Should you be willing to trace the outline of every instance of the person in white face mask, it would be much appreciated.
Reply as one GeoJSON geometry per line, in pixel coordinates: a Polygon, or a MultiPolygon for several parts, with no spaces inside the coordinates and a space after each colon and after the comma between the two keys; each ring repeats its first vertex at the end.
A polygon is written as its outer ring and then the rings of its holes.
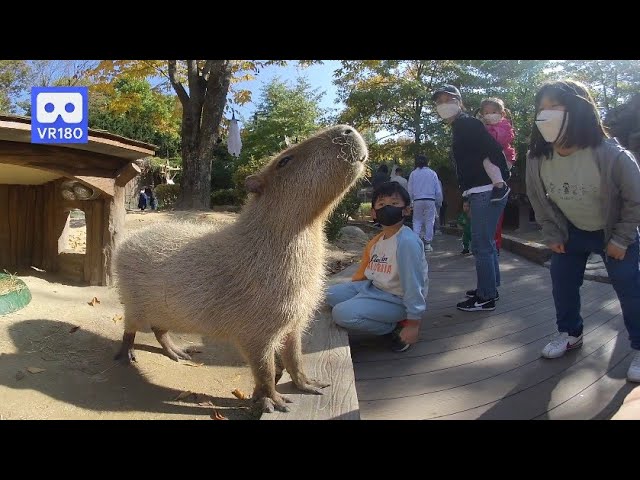
{"type": "Polygon", "coordinates": [[[494,310],[499,296],[497,289],[500,285],[500,274],[497,250],[494,238],[498,221],[506,205],[508,193],[492,202],[492,192],[494,185],[483,164],[485,158],[500,170],[503,181],[508,180],[509,172],[502,147],[489,133],[481,121],[464,112],[464,107],[459,90],[451,85],[444,85],[433,93],[432,97],[438,114],[446,123],[451,125],[452,137],[452,151],[455,162],[459,186],[464,197],[468,197],[471,214],[471,248],[475,256],[477,279],[476,288],[467,291],[468,300],[457,304],[458,309],[468,312],[494,310]]]}
{"type": "Polygon", "coordinates": [[[550,271],[559,334],[542,349],[542,356],[546,358],[559,358],[569,350],[580,347],[583,342],[583,320],[580,313],[580,290],[588,257],[593,252],[603,257],[611,282],[620,302],[623,317],[633,352],[626,378],[633,382],[640,382],[640,281],[638,227],[640,223],[640,169],[632,153],[626,150],[614,139],[609,139],[602,125],[596,105],[586,87],[579,82],[565,80],[545,84],[537,93],[535,99],[536,116],[532,132],[526,168],[527,193],[546,243],[553,252],[550,271]]]}

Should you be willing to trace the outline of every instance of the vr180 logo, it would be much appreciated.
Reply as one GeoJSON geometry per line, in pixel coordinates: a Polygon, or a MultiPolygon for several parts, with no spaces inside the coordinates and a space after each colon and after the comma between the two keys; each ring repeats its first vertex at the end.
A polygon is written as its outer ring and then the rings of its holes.
{"type": "Polygon", "coordinates": [[[87,87],[33,87],[31,93],[31,100],[32,122],[31,128],[32,136],[32,143],[88,143],[88,92],[87,87]]]}

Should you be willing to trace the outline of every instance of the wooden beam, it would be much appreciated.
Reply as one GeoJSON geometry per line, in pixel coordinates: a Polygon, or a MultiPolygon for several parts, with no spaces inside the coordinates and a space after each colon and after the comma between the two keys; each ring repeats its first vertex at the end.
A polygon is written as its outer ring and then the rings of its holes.
{"type": "Polygon", "coordinates": [[[37,163],[43,163],[50,166],[50,168],[63,167],[74,169],[86,169],[91,168],[111,170],[116,171],[127,161],[114,156],[63,147],[49,145],[4,141],[0,141],[0,162],[21,165],[25,165],[37,163]]]}
{"type": "Polygon", "coordinates": [[[114,195],[115,187],[115,180],[111,178],[107,178],[84,176],[75,176],[75,178],[88,186],[92,188],[96,188],[113,198],[114,195]]]}
{"type": "Polygon", "coordinates": [[[120,187],[124,187],[127,183],[141,173],[141,168],[136,164],[132,162],[125,165],[116,173],[115,178],[115,182],[116,186],[120,187]]]}
{"type": "MultiPolygon", "coordinates": [[[[31,162],[22,164],[21,166],[29,167],[44,170],[51,171],[73,177],[74,176],[80,175],[96,177],[113,178],[115,177],[116,171],[111,169],[91,168],[73,168],[62,166],[52,166],[51,164],[43,162],[31,162]]],[[[2,163],[3,158],[0,158],[0,163],[2,163]]]]}

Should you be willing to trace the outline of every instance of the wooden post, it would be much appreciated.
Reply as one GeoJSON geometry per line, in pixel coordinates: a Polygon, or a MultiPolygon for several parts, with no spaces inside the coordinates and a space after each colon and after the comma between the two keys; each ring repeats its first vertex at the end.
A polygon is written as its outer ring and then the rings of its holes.
{"type": "Polygon", "coordinates": [[[115,186],[114,196],[105,201],[104,216],[104,222],[103,245],[102,249],[103,253],[102,259],[103,261],[102,279],[101,285],[112,285],[114,281],[112,261],[113,257],[113,252],[121,240],[124,232],[126,212],[125,205],[125,187],[115,186]]]}

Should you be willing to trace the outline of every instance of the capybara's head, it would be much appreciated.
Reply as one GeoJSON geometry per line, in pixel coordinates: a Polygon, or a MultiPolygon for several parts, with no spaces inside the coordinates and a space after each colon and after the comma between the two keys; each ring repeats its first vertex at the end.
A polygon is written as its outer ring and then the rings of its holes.
{"type": "Polygon", "coordinates": [[[263,203],[271,209],[286,210],[288,217],[304,221],[316,219],[329,211],[363,173],[368,155],[367,147],[362,137],[353,127],[346,125],[338,125],[321,131],[300,143],[288,148],[275,157],[259,172],[247,178],[245,184],[248,191],[255,194],[252,202],[263,203]]]}

